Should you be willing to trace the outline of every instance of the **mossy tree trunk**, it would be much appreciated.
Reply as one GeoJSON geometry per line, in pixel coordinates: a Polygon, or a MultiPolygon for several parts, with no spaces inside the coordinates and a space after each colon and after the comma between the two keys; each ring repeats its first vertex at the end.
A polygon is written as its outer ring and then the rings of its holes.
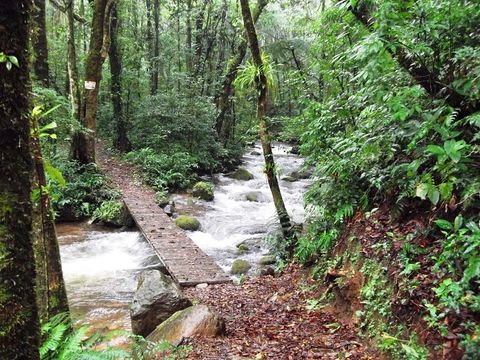
{"type": "Polygon", "coordinates": [[[75,119],[80,120],[81,102],[81,94],[79,86],[79,76],[78,72],[76,50],[74,24],[74,0],[71,0],[68,5],[67,4],[65,10],[67,17],[67,59],[68,79],[70,98],[72,109],[72,114],[75,119]]]}
{"type": "Polygon", "coordinates": [[[72,143],[72,158],[84,164],[95,162],[96,119],[97,115],[99,89],[102,76],[102,66],[108,54],[108,50],[110,45],[110,22],[111,10],[116,0],[93,0],[93,10],[92,27],[88,54],[86,59],[85,82],[82,107],[81,121],[86,131],[76,133],[72,143]]]}
{"type": "Polygon", "coordinates": [[[39,326],[35,293],[35,267],[31,229],[31,189],[32,161],[30,151],[30,139],[29,116],[30,108],[29,99],[30,87],[29,80],[28,47],[30,14],[32,2],[28,0],[1,0],[0,5],[0,51],[10,56],[14,56],[18,59],[19,67],[13,66],[9,72],[5,63],[0,63],[0,184],[0,358],[12,360],[19,359],[39,360],[39,326]]]}
{"type": "Polygon", "coordinates": [[[32,129],[31,148],[33,163],[33,182],[32,186],[34,193],[33,212],[32,216],[33,222],[34,251],[36,267],[36,291],[39,316],[41,323],[47,322],[55,315],[69,311],[67,297],[63,275],[59,249],[52,210],[47,188],[47,183],[39,138],[38,127],[35,117],[31,124],[32,129]]]}
{"type": "Polygon", "coordinates": [[[266,111],[268,96],[268,91],[267,78],[265,73],[256,31],[252,16],[249,7],[248,0],[240,0],[242,14],[245,30],[248,40],[252,56],[253,62],[257,70],[258,75],[255,80],[258,95],[257,106],[257,117],[259,122],[260,136],[265,162],[265,171],[278,217],[281,225],[283,235],[287,243],[287,250],[290,256],[294,250],[293,232],[291,222],[283,200],[276,173],[276,168],[272,150],[266,115],[266,111]]]}
{"type": "Polygon", "coordinates": [[[49,73],[48,53],[45,14],[45,0],[34,0],[34,9],[32,18],[34,26],[32,28],[32,48],[35,52],[34,56],[33,67],[35,76],[37,79],[43,86],[48,87],[50,82],[49,73]]]}
{"type": "Polygon", "coordinates": [[[127,134],[127,128],[126,119],[124,115],[122,97],[122,85],[121,78],[122,70],[121,55],[118,42],[118,31],[119,23],[116,4],[112,10],[112,17],[110,27],[111,40],[109,52],[109,59],[111,75],[111,96],[113,108],[113,116],[115,120],[116,127],[116,131],[114,139],[114,144],[115,148],[123,152],[130,151],[131,147],[127,134]]]}
{"type": "MultiPolygon", "coordinates": [[[[217,112],[216,125],[215,127],[218,135],[222,142],[226,145],[230,139],[232,131],[233,123],[232,116],[227,115],[230,109],[230,99],[233,89],[233,83],[237,75],[239,69],[246,55],[248,44],[248,40],[246,32],[244,32],[241,40],[237,47],[236,53],[233,58],[229,61],[226,75],[223,81],[221,90],[219,95],[217,95],[217,112]]],[[[259,0],[259,1],[252,15],[254,24],[256,23],[265,7],[268,3],[268,0],[259,0]]]]}

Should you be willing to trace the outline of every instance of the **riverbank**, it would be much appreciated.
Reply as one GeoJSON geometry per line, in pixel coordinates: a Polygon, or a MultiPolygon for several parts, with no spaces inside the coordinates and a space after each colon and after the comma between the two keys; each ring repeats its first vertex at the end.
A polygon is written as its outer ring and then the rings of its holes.
{"type": "Polygon", "coordinates": [[[193,301],[209,305],[225,318],[226,326],[226,336],[212,339],[191,339],[186,342],[193,347],[188,359],[273,359],[277,360],[298,359],[381,359],[380,355],[359,340],[357,325],[352,319],[337,313],[337,310],[318,300],[322,298],[322,293],[316,281],[312,279],[307,270],[297,265],[292,265],[276,276],[253,277],[248,279],[240,285],[229,284],[208,286],[207,288],[191,288],[184,291],[193,301]]]}

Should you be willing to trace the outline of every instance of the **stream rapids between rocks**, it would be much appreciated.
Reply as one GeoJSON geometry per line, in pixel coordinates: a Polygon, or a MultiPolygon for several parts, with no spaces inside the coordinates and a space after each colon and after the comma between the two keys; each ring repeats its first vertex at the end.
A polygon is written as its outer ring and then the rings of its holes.
{"type": "MultiPolygon", "coordinates": [[[[88,324],[92,331],[102,332],[119,329],[130,330],[129,306],[136,287],[136,276],[147,266],[159,263],[153,251],[138,231],[120,231],[81,223],[57,225],[63,269],[71,312],[77,324],[88,324]]],[[[249,181],[234,180],[222,174],[215,175],[212,180],[215,184],[214,202],[195,201],[193,207],[201,225],[200,231],[192,232],[188,234],[206,253],[214,258],[220,266],[228,272],[233,261],[239,258],[249,261],[253,266],[251,271],[255,272],[259,259],[268,252],[262,240],[276,225],[275,210],[264,172],[264,163],[261,149],[259,145],[247,150],[241,165],[253,174],[254,179],[249,181]],[[239,256],[237,246],[241,243],[247,245],[251,251],[239,256]],[[246,195],[255,192],[258,202],[247,201],[246,195]]],[[[292,182],[281,180],[280,185],[287,209],[293,221],[299,223],[304,222],[305,212],[303,202],[303,196],[310,182],[307,178],[292,182]]],[[[287,153],[291,146],[276,143],[274,147],[274,154],[281,179],[302,167],[303,161],[299,156],[287,153]]],[[[186,196],[177,195],[175,199],[180,209],[190,201],[186,196]]]]}

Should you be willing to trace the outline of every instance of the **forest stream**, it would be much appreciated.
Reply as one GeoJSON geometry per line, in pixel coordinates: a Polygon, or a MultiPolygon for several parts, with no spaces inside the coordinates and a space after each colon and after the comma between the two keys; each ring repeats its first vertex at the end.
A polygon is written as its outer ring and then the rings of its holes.
{"type": "MultiPolygon", "coordinates": [[[[75,224],[59,224],[57,228],[60,244],[63,269],[70,306],[73,316],[79,324],[88,324],[92,331],[105,331],[117,329],[130,330],[129,306],[136,286],[136,275],[144,268],[157,262],[152,250],[142,237],[138,231],[124,231],[114,230],[84,223],[75,224]]],[[[221,266],[228,272],[231,264],[237,258],[248,260],[253,266],[252,273],[262,255],[268,252],[261,240],[275,224],[275,210],[266,179],[263,173],[264,164],[260,146],[256,145],[246,151],[241,165],[253,174],[254,179],[249,181],[234,180],[222,174],[214,175],[215,184],[215,198],[213,202],[196,201],[194,207],[202,226],[200,231],[188,233],[190,237],[221,266]],[[238,255],[237,246],[244,242],[251,250],[246,254],[238,255]],[[257,202],[248,201],[245,195],[253,191],[257,196],[257,202]]],[[[301,179],[294,182],[280,181],[285,202],[293,221],[298,223],[303,221],[305,214],[303,203],[303,195],[309,184],[309,180],[301,179]]],[[[303,161],[299,156],[288,153],[291,147],[283,144],[275,144],[274,153],[278,166],[281,179],[302,167],[303,161]]],[[[188,202],[185,196],[178,195],[174,197],[180,209],[188,202]]]]}

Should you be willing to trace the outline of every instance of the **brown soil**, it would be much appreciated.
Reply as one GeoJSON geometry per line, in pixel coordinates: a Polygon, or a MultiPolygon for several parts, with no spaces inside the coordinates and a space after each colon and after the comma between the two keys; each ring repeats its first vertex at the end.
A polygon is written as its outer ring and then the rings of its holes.
{"type": "Polygon", "coordinates": [[[379,354],[367,346],[358,338],[356,326],[348,316],[340,318],[332,315],[336,312],[329,308],[307,309],[308,301],[318,299],[321,295],[318,289],[318,283],[311,279],[307,271],[296,265],[292,265],[284,273],[277,277],[268,276],[249,279],[241,285],[230,284],[209,286],[205,289],[193,288],[184,291],[192,299],[209,305],[225,318],[227,331],[224,337],[213,339],[190,339],[187,343],[194,346],[188,359],[363,359],[381,359],[379,354]]]}

